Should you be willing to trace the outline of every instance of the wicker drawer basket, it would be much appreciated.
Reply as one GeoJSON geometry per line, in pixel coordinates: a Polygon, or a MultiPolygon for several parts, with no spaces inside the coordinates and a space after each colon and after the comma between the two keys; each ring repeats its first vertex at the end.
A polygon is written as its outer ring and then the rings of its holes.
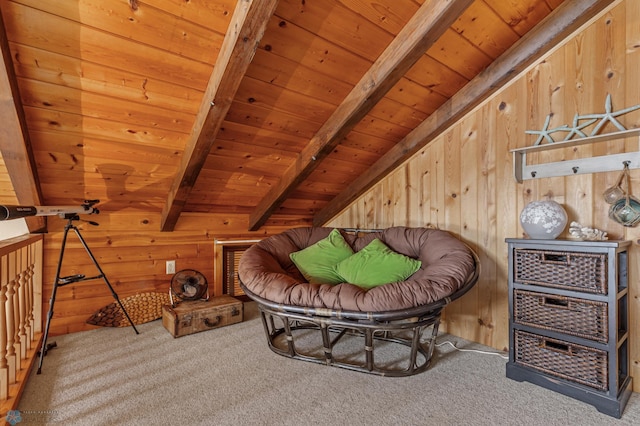
{"type": "Polygon", "coordinates": [[[559,332],[601,342],[606,343],[609,337],[608,328],[608,307],[606,302],[594,301],[562,296],[543,294],[515,289],[513,296],[513,319],[516,323],[559,332]]]}
{"type": "Polygon", "coordinates": [[[551,251],[523,249],[514,249],[514,282],[552,287],[601,294],[607,294],[607,269],[606,254],[551,251]]]}
{"type": "Polygon", "coordinates": [[[514,362],[566,380],[582,384],[600,390],[608,390],[608,363],[607,352],[597,349],[533,334],[519,330],[514,330],[514,347],[515,351],[514,362]]]}

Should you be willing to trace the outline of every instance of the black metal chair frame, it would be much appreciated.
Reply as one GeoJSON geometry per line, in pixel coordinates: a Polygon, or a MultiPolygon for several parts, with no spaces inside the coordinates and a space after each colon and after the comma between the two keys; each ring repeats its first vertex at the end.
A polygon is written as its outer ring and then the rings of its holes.
{"type": "Polygon", "coordinates": [[[351,311],[304,307],[275,303],[255,295],[240,282],[241,287],[247,296],[257,302],[260,312],[269,347],[273,352],[286,357],[378,375],[395,377],[408,376],[423,372],[429,368],[434,352],[442,311],[447,304],[463,295],[477,283],[480,272],[480,264],[477,254],[470,248],[476,266],[462,287],[448,297],[430,304],[396,311],[374,312],[351,311]],[[375,350],[382,343],[401,345],[409,349],[409,356],[405,368],[389,367],[376,363],[375,350]],[[339,359],[335,356],[334,349],[344,336],[364,336],[364,363],[345,358],[339,359]],[[303,353],[296,344],[296,331],[318,330],[322,340],[322,354],[303,353]],[[430,335],[426,336],[426,331],[432,326],[430,335]]]}

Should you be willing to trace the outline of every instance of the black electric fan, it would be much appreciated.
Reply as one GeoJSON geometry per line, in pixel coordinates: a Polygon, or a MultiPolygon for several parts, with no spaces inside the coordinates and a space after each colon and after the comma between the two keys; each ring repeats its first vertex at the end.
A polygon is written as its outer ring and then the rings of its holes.
{"type": "Polygon", "coordinates": [[[209,300],[208,285],[207,280],[203,274],[193,269],[185,269],[177,272],[171,279],[170,292],[170,299],[172,306],[175,306],[174,297],[183,301],[205,300],[209,300]]]}

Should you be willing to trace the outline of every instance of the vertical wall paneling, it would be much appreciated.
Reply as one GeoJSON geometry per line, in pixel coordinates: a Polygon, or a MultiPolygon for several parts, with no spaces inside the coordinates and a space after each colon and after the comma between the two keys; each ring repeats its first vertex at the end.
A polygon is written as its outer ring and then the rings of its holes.
{"type": "MultiPolygon", "coordinates": [[[[595,57],[592,53],[592,47],[596,45],[595,32],[591,31],[583,31],[567,43],[565,47],[565,72],[567,76],[565,87],[565,93],[563,111],[581,113],[583,114],[592,110],[593,100],[593,91],[586,87],[587,82],[593,82],[597,67],[595,57]]],[[[577,212],[581,212],[581,220],[586,224],[595,223],[591,207],[595,200],[601,194],[595,194],[591,184],[594,179],[607,179],[611,173],[601,173],[594,177],[588,174],[581,174],[574,176],[567,180],[566,190],[567,204],[572,210],[567,212],[573,217],[577,217],[577,212]]],[[[587,158],[593,156],[593,146],[589,144],[584,144],[568,150],[567,158],[572,159],[587,158]]],[[[568,114],[566,118],[568,124],[573,117],[568,114]]]]}
{"type": "Polygon", "coordinates": [[[438,137],[435,145],[431,151],[430,166],[432,171],[431,186],[431,225],[437,228],[444,226],[445,208],[444,202],[445,184],[445,179],[444,170],[445,166],[444,161],[444,146],[445,142],[443,137],[438,137]]]}
{"type": "MultiPolygon", "coordinates": [[[[630,251],[629,281],[631,334],[631,376],[640,377],[640,276],[640,253],[637,242],[640,237],[640,227],[626,228],[607,217],[609,206],[603,201],[602,192],[616,181],[619,172],[573,175],[562,177],[526,180],[519,185],[514,179],[511,149],[534,145],[537,136],[524,134],[526,130],[541,129],[548,115],[552,113],[549,128],[573,124],[575,114],[604,113],[607,94],[611,94],[613,111],[640,104],[640,1],[623,1],[616,4],[520,75],[514,82],[503,88],[438,138],[431,141],[402,166],[363,196],[367,209],[364,225],[389,226],[394,216],[396,225],[432,226],[448,230],[478,250],[482,263],[481,278],[475,289],[446,308],[442,327],[448,332],[501,349],[508,347],[507,249],[504,238],[523,237],[518,215],[528,202],[551,197],[565,206],[570,220],[607,231],[612,239],[627,239],[635,242],[630,251]],[[402,198],[407,205],[394,205],[395,215],[388,214],[387,209],[372,203],[380,193],[396,187],[398,183],[420,188],[419,203],[415,204],[413,194],[402,198]],[[397,178],[405,169],[406,182],[397,178]]],[[[640,149],[638,138],[542,152],[530,157],[533,162],[586,158],[640,149]]],[[[626,128],[640,127],[640,110],[619,117],[626,128]]],[[[358,201],[335,219],[328,225],[349,226],[350,209],[359,209],[358,201]]],[[[640,197],[640,170],[631,170],[631,192],[640,197]]],[[[557,141],[563,139],[567,133],[559,132],[554,135],[557,141]]],[[[616,129],[609,124],[601,133],[607,133],[616,129]]],[[[640,379],[634,383],[635,391],[640,391],[640,379]]],[[[561,238],[569,237],[568,226],[561,238]]]]}
{"type": "MultiPolygon", "coordinates": [[[[478,320],[477,341],[484,343],[490,342],[498,321],[498,314],[495,310],[496,302],[499,298],[497,285],[499,281],[496,276],[496,262],[491,260],[497,249],[495,240],[491,237],[496,234],[497,219],[496,202],[497,193],[493,190],[497,184],[495,150],[495,144],[490,143],[490,135],[496,133],[495,124],[495,109],[490,105],[486,105],[481,108],[482,119],[477,125],[477,138],[479,167],[477,168],[478,192],[477,205],[483,205],[484,209],[477,209],[477,231],[476,249],[482,266],[483,286],[476,290],[478,313],[478,320]],[[491,123],[487,126],[483,126],[482,122],[491,123]]],[[[508,186],[503,189],[508,190],[508,186]]]]}
{"type": "MultiPolygon", "coordinates": [[[[477,243],[479,239],[479,221],[482,214],[474,207],[478,205],[479,194],[478,192],[482,168],[481,145],[479,141],[480,122],[484,119],[480,110],[479,114],[470,116],[459,124],[460,132],[459,138],[460,142],[458,147],[459,153],[460,186],[458,196],[460,208],[460,236],[463,241],[471,246],[474,250],[479,251],[477,243]]],[[[484,328],[484,321],[480,315],[473,314],[479,312],[479,293],[484,290],[481,286],[473,287],[470,298],[462,298],[455,301],[459,306],[461,320],[460,325],[463,330],[461,334],[473,335],[475,341],[479,341],[479,326],[484,328]]]]}

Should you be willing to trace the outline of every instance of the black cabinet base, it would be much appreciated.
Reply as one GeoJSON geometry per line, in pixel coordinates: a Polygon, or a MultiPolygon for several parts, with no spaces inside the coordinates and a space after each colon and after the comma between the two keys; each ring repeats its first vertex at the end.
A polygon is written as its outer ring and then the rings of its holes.
{"type": "Polygon", "coordinates": [[[506,376],[511,379],[518,381],[526,381],[534,384],[579,400],[592,405],[600,412],[619,419],[621,417],[625,407],[632,393],[632,380],[630,376],[626,378],[620,391],[617,395],[609,395],[605,392],[601,392],[594,389],[592,390],[585,386],[541,373],[509,361],[506,366],[506,376]]]}

